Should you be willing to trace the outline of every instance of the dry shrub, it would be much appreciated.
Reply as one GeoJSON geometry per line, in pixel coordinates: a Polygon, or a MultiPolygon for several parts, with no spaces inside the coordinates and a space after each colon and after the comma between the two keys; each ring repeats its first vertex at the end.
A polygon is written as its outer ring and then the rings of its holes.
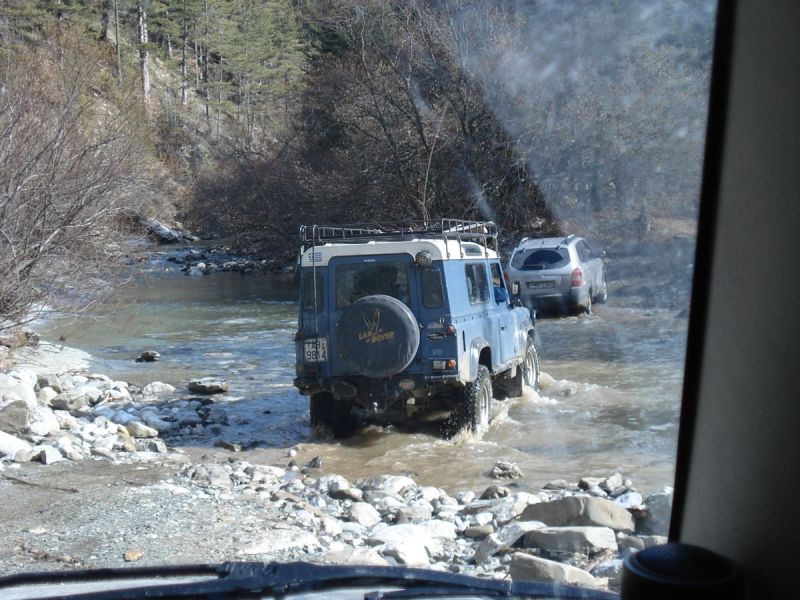
{"type": "Polygon", "coordinates": [[[36,48],[5,46],[0,67],[0,323],[19,321],[32,314],[32,309],[45,305],[74,311],[86,306],[98,292],[108,288],[108,276],[117,270],[114,258],[124,251],[118,229],[122,214],[138,210],[156,195],[152,182],[153,164],[136,96],[110,82],[101,65],[105,59],[102,49],[67,31],[60,32],[58,43],[40,44],[36,48]]]}

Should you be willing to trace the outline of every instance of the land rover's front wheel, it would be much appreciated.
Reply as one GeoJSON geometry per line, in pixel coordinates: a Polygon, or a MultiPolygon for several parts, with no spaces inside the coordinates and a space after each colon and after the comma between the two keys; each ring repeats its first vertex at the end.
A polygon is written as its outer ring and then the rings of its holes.
{"type": "Polygon", "coordinates": [[[453,412],[454,432],[460,431],[465,429],[479,435],[487,430],[490,422],[493,397],[493,393],[490,372],[484,365],[479,365],[475,380],[466,385],[456,407],[453,412]]]}
{"type": "Polygon", "coordinates": [[[350,402],[338,400],[329,392],[320,392],[310,396],[310,425],[313,433],[321,428],[328,430],[335,437],[341,437],[347,435],[351,429],[351,423],[350,418],[351,406],[350,402]]]}

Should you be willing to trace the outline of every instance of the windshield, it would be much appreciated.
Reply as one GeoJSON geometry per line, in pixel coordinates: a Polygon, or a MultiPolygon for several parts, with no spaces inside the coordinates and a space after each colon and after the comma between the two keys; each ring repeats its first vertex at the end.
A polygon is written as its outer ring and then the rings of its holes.
{"type": "Polygon", "coordinates": [[[416,567],[490,579],[541,580],[617,591],[624,557],[665,540],[670,520],[716,8],[714,0],[585,2],[436,0],[185,0],[30,3],[0,2],[0,508],[0,573],[239,561],[416,567]]]}

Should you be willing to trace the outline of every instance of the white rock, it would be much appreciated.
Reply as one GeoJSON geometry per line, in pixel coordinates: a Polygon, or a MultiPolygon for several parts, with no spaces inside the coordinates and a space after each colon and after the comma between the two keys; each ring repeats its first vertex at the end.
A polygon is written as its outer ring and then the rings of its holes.
{"type": "Polygon", "coordinates": [[[446,494],[442,489],[436,487],[430,486],[424,486],[419,488],[419,492],[421,497],[428,502],[432,502],[446,494]]]}
{"type": "Polygon", "coordinates": [[[417,540],[411,539],[404,539],[383,545],[379,550],[384,556],[388,556],[394,559],[401,564],[410,567],[425,567],[429,565],[430,561],[428,553],[424,544],[417,540]]]}
{"type": "Polygon", "coordinates": [[[412,524],[387,525],[383,523],[376,524],[366,537],[365,542],[372,545],[385,544],[400,544],[409,540],[421,543],[426,549],[430,556],[438,556],[442,550],[442,543],[447,540],[452,541],[456,536],[455,525],[447,522],[434,520],[426,523],[412,524]]]}
{"type": "Polygon", "coordinates": [[[8,372],[7,375],[15,379],[22,384],[31,389],[35,387],[38,381],[38,375],[33,370],[21,368],[17,368],[8,372]]]}
{"type": "Polygon", "coordinates": [[[503,498],[484,500],[478,500],[473,502],[463,509],[466,514],[472,514],[480,512],[489,512],[493,514],[499,523],[504,523],[510,521],[522,514],[528,506],[542,502],[539,497],[525,492],[518,492],[503,498]]]}
{"type": "Polygon", "coordinates": [[[34,447],[32,451],[33,455],[33,459],[39,460],[42,464],[48,465],[63,460],[63,457],[57,448],[49,445],[40,446],[34,447]]]}
{"type": "Polygon", "coordinates": [[[627,492],[614,499],[614,502],[627,509],[635,508],[639,508],[643,506],[643,499],[640,493],[634,492],[627,492]]]}
{"type": "Polygon", "coordinates": [[[545,526],[544,523],[533,521],[522,521],[520,522],[514,522],[489,535],[480,542],[472,558],[478,565],[483,563],[499,552],[506,552],[519,540],[528,533],[545,526]]]}
{"type": "Polygon", "coordinates": [[[26,383],[17,381],[12,378],[8,378],[8,384],[0,388],[0,406],[11,401],[22,400],[28,407],[32,407],[37,404],[37,400],[33,386],[26,383]]]}
{"type": "Polygon", "coordinates": [[[29,443],[5,432],[0,431],[0,457],[8,456],[12,458],[16,456],[17,452],[22,451],[29,451],[33,448],[29,443]]]}
{"type": "Polygon", "coordinates": [[[458,500],[459,504],[466,505],[470,503],[475,499],[476,495],[473,491],[459,491],[456,495],[456,499],[458,500]]]}
{"type": "Polygon", "coordinates": [[[549,581],[587,587],[597,587],[597,582],[590,573],[572,566],[522,553],[515,553],[509,564],[509,574],[512,580],[518,580],[549,581]]]}
{"type": "Polygon", "coordinates": [[[545,527],[525,534],[525,546],[530,547],[537,547],[551,552],[582,553],[595,553],[602,550],[610,550],[617,551],[618,547],[616,537],[613,530],[607,527],[574,526],[570,527],[545,527]]]}
{"type": "Polygon", "coordinates": [[[48,386],[40,389],[37,395],[37,399],[42,402],[46,404],[50,402],[54,398],[58,395],[58,392],[51,387],[48,386]]]}
{"type": "Polygon", "coordinates": [[[118,441],[117,436],[111,436],[107,435],[95,438],[92,442],[92,450],[96,450],[109,452],[113,450],[118,441]]]}
{"type": "Polygon", "coordinates": [[[169,384],[157,381],[154,381],[144,386],[141,390],[144,396],[159,396],[169,394],[175,391],[175,387],[169,384]]]}
{"type": "Polygon", "coordinates": [[[615,473],[615,474],[605,479],[598,484],[605,492],[611,493],[623,486],[623,476],[619,473],[615,473]]]}
{"type": "Polygon", "coordinates": [[[370,502],[380,514],[384,515],[391,514],[406,506],[404,502],[391,495],[384,496],[379,496],[370,498],[370,502]]]}
{"type": "Polygon", "coordinates": [[[350,488],[350,483],[343,477],[339,475],[324,475],[318,479],[314,486],[315,489],[323,493],[327,494],[350,488]]]}
{"type": "Polygon", "coordinates": [[[53,411],[49,407],[38,404],[31,409],[31,421],[29,428],[34,435],[45,436],[51,433],[57,432],[61,429],[59,420],[53,411]]]}
{"type": "Polygon", "coordinates": [[[382,520],[378,512],[373,506],[365,502],[355,502],[350,507],[347,514],[348,519],[365,527],[371,527],[382,520]]]}
{"type": "Polygon", "coordinates": [[[405,476],[384,475],[379,477],[366,480],[360,487],[365,491],[383,491],[395,494],[399,494],[404,488],[416,485],[413,479],[405,476]]]}
{"type": "Polygon", "coordinates": [[[67,456],[76,451],[71,439],[65,436],[61,436],[56,442],[56,446],[63,455],[67,456]]]}
{"type": "Polygon", "coordinates": [[[142,423],[134,420],[124,426],[127,431],[132,437],[139,438],[150,438],[157,437],[159,432],[157,430],[142,423]]]}
{"type": "Polygon", "coordinates": [[[88,401],[90,405],[94,405],[102,398],[103,392],[99,387],[92,385],[83,385],[74,390],[77,394],[84,396],[88,401]]]}
{"type": "Polygon", "coordinates": [[[472,518],[472,522],[476,524],[481,526],[490,524],[494,519],[494,515],[489,512],[482,512],[475,514],[472,518]]]}
{"type": "Polygon", "coordinates": [[[300,529],[273,529],[263,538],[246,545],[240,550],[239,554],[249,556],[249,555],[270,554],[295,549],[307,551],[319,550],[321,545],[314,534],[300,529]]]}
{"type": "Polygon", "coordinates": [[[341,534],[343,530],[342,526],[338,519],[326,517],[321,520],[321,529],[325,534],[333,536],[337,536],[341,534]]]}
{"type": "Polygon", "coordinates": [[[378,553],[377,549],[371,548],[365,548],[348,548],[331,550],[323,555],[324,562],[335,564],[364,565],[369,566],[387,566],[389,563],[378,553]]]}

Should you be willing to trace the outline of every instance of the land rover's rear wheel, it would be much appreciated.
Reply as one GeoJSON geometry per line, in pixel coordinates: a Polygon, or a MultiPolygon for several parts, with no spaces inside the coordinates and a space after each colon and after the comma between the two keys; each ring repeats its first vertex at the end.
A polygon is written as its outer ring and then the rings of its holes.
{"type": "Polygon", "coordinates": [[[351,404],[346,401],[336,400],[333,395],[327,392],[321,392],[310,396],[310,424],[312,431],[318,431],[320,427],[326,429],[336,437],[341,437],[346,435],[350,432],[351,428],[350,414],[351,410],[351,404]]]}
{"type": "Polygon", "coordinates": [[[522,366],[523,382],[538,392],[540,385],[540,368],[538,356],[532,339],[528,338],[527,346],[524,360],[522,366]]]}
{"type": "Polygon", "coordinates": [[[490,373],[485,366],[479,364],[477,375],[474,381],[466,385],[457,405],[453,412],[454,432],[466,429],[477,434],[482,434],[487,430],[490,423],[493,395],[490,373]]]}

